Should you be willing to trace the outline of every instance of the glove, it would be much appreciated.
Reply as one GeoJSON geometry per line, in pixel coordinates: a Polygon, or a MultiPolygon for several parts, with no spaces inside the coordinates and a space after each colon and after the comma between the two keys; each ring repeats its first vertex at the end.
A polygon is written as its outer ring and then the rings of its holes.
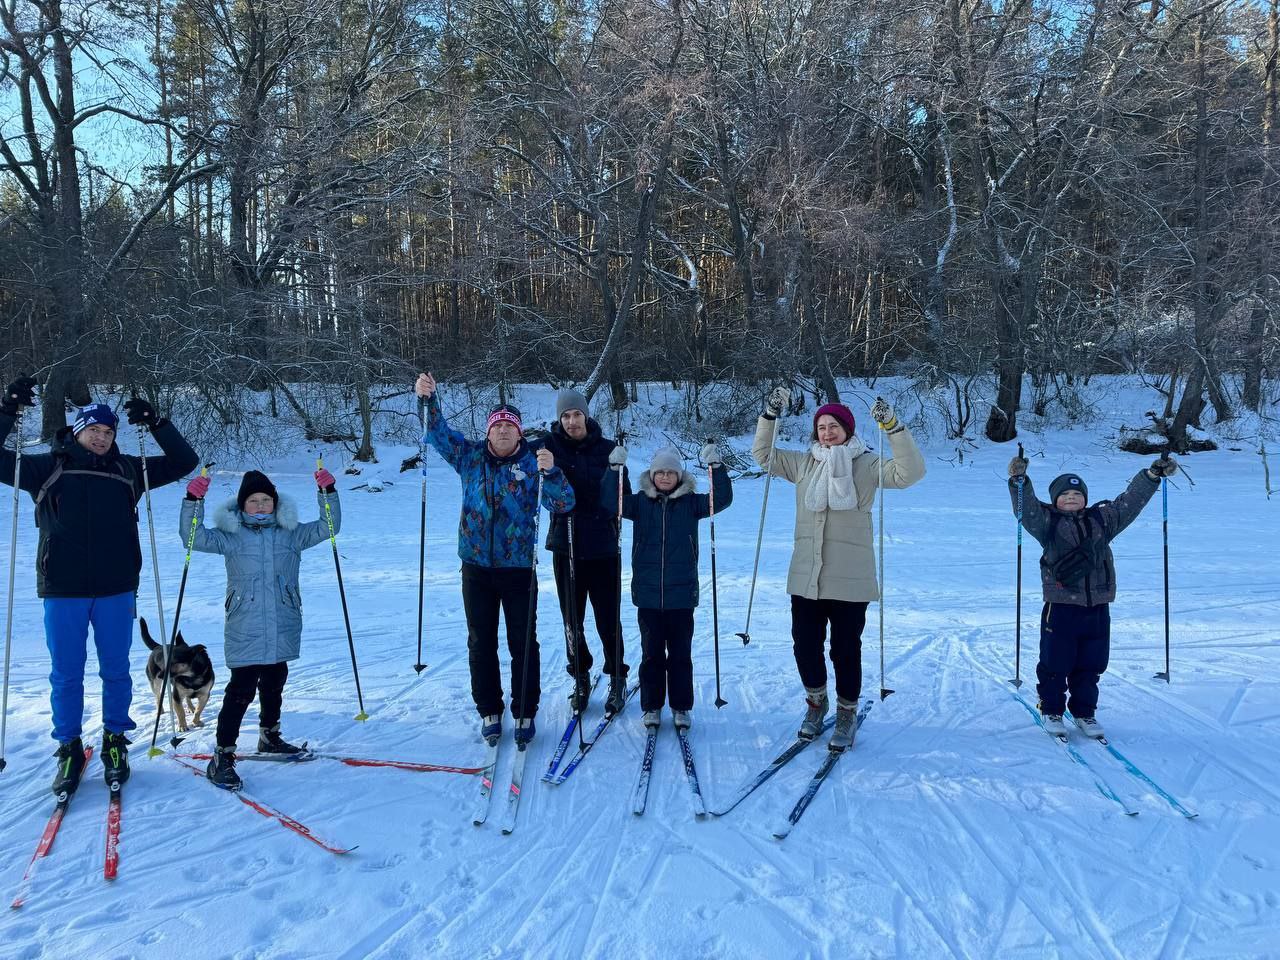
{"type": "Polygon", "coordinates": [[[897,425],[897,420],[891,405],[881,397],[877,398],[871,409],[871,415],[881,428],[887,431],[891,429],[897,425]]]}
{"type": "Polygon", "coordinates": [[[336,481],[333,475],[327,469],[323,467],[314,472],[314,478],[317,484],[318,488],[327,492],[333,492],[336,488],[336,481]]]}
{"type": "Polygon", "coordinates": [[[153,430],[159,423],[159,418],[155,410],[150,403],[139,397],[134,397],[124,403],[124,407],[127,413],[127,418],[130,425],[142,425],[153,430]]]}
{"type": "Polygon", "coordinates": [[[709,467],[719,466],[722,462],[721,455],[717,445],[713,442],[709,442],[702,447],[699,456],[700,460],[709,467]]]}
{"type": "Polygon", "coordinates": [[[21,376],[5,388],[4,396],[0,401],[0,411],[10,416],[16,416],[19,406],[34,406],[35,401],[34,394],[35,380],[28,376],[21,376]]]}
{"type": "Polygon", "coordinates": [[[628,452],[623,445],[618,445],[613,448],[608,457],[608,463],[612,466],[619,469],[626,464],[628,456],[628,452]]]}
{"type": "Polygon", "coordinates": [[[790,391],[786,386],[777,386],[770,393],[767,400],[767,413],[775,418],[781,415],[781,414],[788,404],[791,396],[790,391]]]}
{"type": "Polygon", "coordinates": [[[190,481],[187,485],[186,490],[188,498],[197,500],[205,498],[211,483],[211,478],[207,476],[197,476],[190,481]]]}
{"type": "Polygon", "coordinates": [[[1165,455],[1154,461],[1148,471],[1153,479],[1172,476],[1177,472],[1178,466],[1171,456],[1165,455]]]}
{"type": "Polygon", "coordinates": [[[1010,461],[1008,467],[1008,474],[1011,479],[1016,479],[1021,477],[1025,477],[1028,466],[1028,461],[1025,457],[1015,456],[1010,461]]]}

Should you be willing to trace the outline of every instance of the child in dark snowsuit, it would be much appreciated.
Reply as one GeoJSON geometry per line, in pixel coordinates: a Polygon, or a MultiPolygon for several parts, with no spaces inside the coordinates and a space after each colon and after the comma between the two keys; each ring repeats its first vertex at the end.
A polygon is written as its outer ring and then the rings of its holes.
{"type": "Polygon", "coordinates": [[[1027,460],[1015,456],[1009,466],[1009,486],[1015,514],[1044,549],[1040,563],[1044,602],[1041,619],[1037,690],[1046,729],[1053,735],[1066,735],[1063,714],[1068,707],[1082,733],[1097,739],[1105,735],[1096,718],[1098,683],[1109,662],[1110,604],[1116,593],[1114,559],[1108,544],[1139,515],[1164,478],[1177,470],[1174,461],[1165,455],[1137,474],[1118,498],[1088,506],[1088,489],[1082,477],[1069,473],[1055,478],[1049,486],[1050,504],[1040,503],[1026,474],[1027,460]]]}
{"type": "MultiPolygon", "coordinates": [[[[640,493],[631,494],[629,478],[622,473],[627,455],[624,447],[616,447],[608,458],[613,468],[605,472],[601,485],[601,508],[617,513],[619,482],[623,484],[622,515],[634,523],[631,588],[642,641],[640,675],[642,722],[646,727],[658,727],[663,703],[669,699],[676,728],[688,729],[694,697],[691,652],[694,608],[698,605],[698,521],[711,515],[711,496],[695,493],[695,477],[684,470],[677,450],[660,450],[639,480],[640,493]]],[[[705,445],[700,457],[712,469],[715,512],[730,506],[733,497],[730,481],[715,444],[705,445]]]]}

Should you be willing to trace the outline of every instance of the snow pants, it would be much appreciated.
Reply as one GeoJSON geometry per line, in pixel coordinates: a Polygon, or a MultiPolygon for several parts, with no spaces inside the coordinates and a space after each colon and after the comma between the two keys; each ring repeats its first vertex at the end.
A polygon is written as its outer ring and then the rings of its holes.
{"type": "Polygon", "coordinates": [[[830,657],[836,673],[836,697],[855,703],[860,697],[862,684],[861,641],[868,603],[827,599],[812,600],[801,596],[791,595],[793,651],[800,677],[805,688],[827,688],[827,675],[825,649],[829,625],[830,629],[830,657]]]}
{"type": "Polygon", "coordinates": [[[67,742],[81,736],[84,707],[84,676],[87,659],[88,630],[92,624],[102,687],[102,708],[104,731],[124,733],[137,727],[129,715],[132,693],[129,659],[135,609],[135,593],[127,592],[106,597],[90,598],[45,598],[44,603],[44,620],[47,645],[51,656],[51,705],[54,740],[67,742]]]}
{"type": "Polygon", "coordinates": [[[462,587],[464,610],[468,627],[468,649],[472,694],[478,712],[481,716],[500,715],[504,711],[503,692],[498,651],[498,624],[500,611],[505,621],[507,644],[510,655],[512,715],[517,719],[536,717],[540,696],[540,653],[536,633],[536,581],[531,591],[532,568],[492,568],[466,563],[462,567],[462,587]],[[521,688],[526,668],[526,630],[530,636],[527,670],[527,690],[523,698],[521,688]]]}
{"type": "MultiPolygon", "coordinates": [[[[621,645],[618,633],[618,609],[619,591],[617,557],[578,559],[573,563],[573,588],[575,607],[572,620],[568,612],[570,588],[570,564],[568,555],[556,553],[553,557],[553,567],[561,611],[565,622],[573,624],[573,635],[577,642],[577,669],[583,676],[589,675],[594,662],[586,642],[584,620],[587,603],[590,598],[597,632],[601,641],[604,659],[604,671],[606,675],[626,677],[629,670],[624,660],[619,670],[618,661],[621,654],[621,645]]],[[[574,646],[566,630],[566,671],[574,676],[574,646]]]]}
{"type": "Polygon", "coordinates": [[[692,709],[694,702],[693,671],[691,650],[694,622],[694,609],[668,609],[638,608],[637,615],[643,651],[640,668],[641,706],[643,711],[660,710],[668,698],[672,711],[687,711],[692,709]]]}
{"type": "Polygon", "coordinates": [[[1061,715],[1067,707],[1075,717],[1091,717],[1095,715],[1098,698],[1098,682],[1108,666],[1110,635],[1109,603],[1090,607],[1060,603],[1045,603],[1042,611],[1040,637],[1040,657],[1036,669],[1038,680],[1037,690],[1043,712],[1061,715]],[[1070,691],[1070,702],[1065,696],[1070,691]]]}
{"type": "Polygon", "coordinates": [[[231,668],[231,675],[225,691],[222,705],[218,716],[216,742],[219,747],[235,747],[244,716],[256,693],[259,700],[259,726],[267,729],[280,722],[283,690],[288,676],[288,662],[280,662],[275,664],[251,665],[231,668]]]}

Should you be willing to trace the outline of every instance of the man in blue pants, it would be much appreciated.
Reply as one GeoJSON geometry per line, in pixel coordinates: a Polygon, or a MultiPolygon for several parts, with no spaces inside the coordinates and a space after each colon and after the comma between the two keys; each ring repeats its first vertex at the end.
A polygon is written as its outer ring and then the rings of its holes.
{"type": "MultiPolygon", "coordinates": [[[[49,453],[23,457],[19,486],[35,500],[39,540],[37,555],[37,589],[43,601],[46,638],[51,658],[51,703],[58,767],[52,788],[55,795],[76,790],[85,761],[81,739],[88,632],[92,624],[102,683],[104,777],[109,786],[126,781],[129,775],[126,732],[136,727],[128,712],[133,694],[128,660],[142,557],[137,528],[137,504],[144,491],[141,457],[122,455],[114,442],[119,418],[106,404],[92,404],[82,408],[73,425],[58,430],[49,453]]],[[[197,465],[197,455],[170,422],[160,419],[150,404],[138,397],[125,403],[130,424],[149,427],[164,455],[146,458],[149,484],[155,488],[181,478],[197,465]]],[[[12,431],[19,406],[33,406],[35,381],[24,376],[8,386],[0,400],[0,445],[12,431]]],[[[15,453],[0,448],[0,482],[14,484],[15,453]]]]}

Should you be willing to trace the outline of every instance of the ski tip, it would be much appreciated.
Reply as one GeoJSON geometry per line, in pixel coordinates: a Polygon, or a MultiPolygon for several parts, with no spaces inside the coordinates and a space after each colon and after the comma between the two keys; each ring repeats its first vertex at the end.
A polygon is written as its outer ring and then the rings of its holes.
{"type": "Polygon", "coordinates": [[[360,722],[364,722],[369,720],[369,716],[366,712],[362,711],[354,717],[354,721],[360,722]]]}

